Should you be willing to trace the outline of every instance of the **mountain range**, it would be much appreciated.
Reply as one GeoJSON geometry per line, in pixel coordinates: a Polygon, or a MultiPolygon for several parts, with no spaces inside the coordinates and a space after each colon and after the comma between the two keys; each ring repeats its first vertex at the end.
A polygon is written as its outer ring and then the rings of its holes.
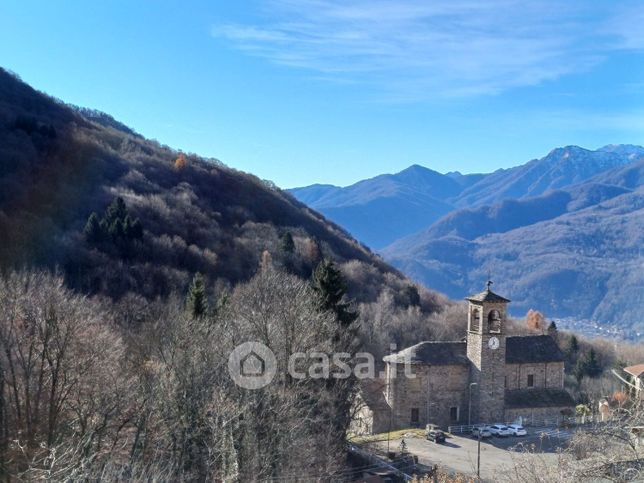
{"type": "Polygon", "coordinates": [[[478,288],[489,273],[498,283],[499,290],[513,299],[512,309],[518,313],[536,307],[551,316],[589,319],[641,331],[644,327],[642,318],[644,285],[642,248],[644,243],[644,148],[632,145],[610,145],[593,151],[576,146],[558,147],[543,157],[509,169],[498,170],[492,173],[463,175],[457,172],[444,174],[416,165],[394,175],[382,175],[344,188],[318,185],[293,190],[294,195],[341,225],[365,243],[378,249],[384,258],[421,283],[457,299],[478,288]]]}

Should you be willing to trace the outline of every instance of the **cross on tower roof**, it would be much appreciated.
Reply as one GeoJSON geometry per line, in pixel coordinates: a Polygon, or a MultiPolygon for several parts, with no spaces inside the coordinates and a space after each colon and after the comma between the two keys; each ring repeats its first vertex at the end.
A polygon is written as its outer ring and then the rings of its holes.
{"type": "Polygon", "coordinates": [[[509,300],[491,291],[491,286],[493,283],[493,281],[488,279],[486,286],[487,286],[486,290],[478,294],[472,295],[465,299],[472,302],[496,302],[509,303],[509,300]]]}

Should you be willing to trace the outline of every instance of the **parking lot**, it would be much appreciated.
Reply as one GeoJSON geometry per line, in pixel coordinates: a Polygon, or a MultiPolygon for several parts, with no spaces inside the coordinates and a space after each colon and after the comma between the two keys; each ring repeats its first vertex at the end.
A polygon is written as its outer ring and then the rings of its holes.
{"type": "MultiPolygon", "coordinates": [[[[490,481],[494,481],[494,475],[505,468],[513,466],[514,460],[524,447],[529,447],[532,451],[540,453],[542,458],[552,458],[553,464],[557,457],[557,450],[566,444],[572,435],[571,431],[562,431],[551,428],[530,428],[528,436],[519,437],[493,437],[482,440],[481,445],[481,478],[490,481]]],[[[407,450],[418,457],[419,463],[430,467],[436,464],[440,466],[460,473],[471,474],[476,474],[478,440],[468,435],[453,435],[447,439],[445,443],[439,444],[416,437],[405,438],[407,450]]],[[[401,439],[390,441],[389,445],[391,449],[399,449],[401,439]]],[[[380,449],[386,449],[387,442],[379,442],[380,449]]]]}

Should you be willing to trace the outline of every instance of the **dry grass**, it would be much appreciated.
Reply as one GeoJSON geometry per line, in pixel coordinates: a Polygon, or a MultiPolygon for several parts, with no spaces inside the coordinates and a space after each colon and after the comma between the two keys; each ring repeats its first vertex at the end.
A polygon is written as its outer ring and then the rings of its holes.
{"type": "Polygon", "coordinates": [[[413,437],[424,438],[426,433],[425,429],[412,428],[408,429],[405,429],[394,431],[387,433],[383,433],[372,435],[350,435],[348,439],[351,442],[358,444],[377,442],[391,440],[401,439],[407,437],[413,437]]]}

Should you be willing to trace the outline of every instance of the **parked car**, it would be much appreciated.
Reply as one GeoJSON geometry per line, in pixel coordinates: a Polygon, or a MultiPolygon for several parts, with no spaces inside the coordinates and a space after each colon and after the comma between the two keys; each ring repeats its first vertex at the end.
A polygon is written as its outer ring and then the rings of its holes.
{"type": "Polygon", "coordinates": [[[508,426],[508,428],[513,436],[523,436],[527,435],[527,432],[523,426],[516,424],[512,424],[508,426]]]}
{"type": "Polygon", "coordinates": [[[500,437],[506,437],[511,435],[512,434],[509,428],[503,424],[499,423],[496,424],[492,425],[489,428],[489,429],[492,435],[500,437]]]}
{"type": "Polygon", "coordinates": [[[427,431],[426,438],[428,440],[433,441],[436,443],[441,443],[445,442],[445,436],[444,432],[440,430],[436,430],[432,429],[432,430],[427,431]]]}
{"type": "Polygon", "coordinates": [[[487,426],[482,426],[478,427],[474,427],[471,432],[472,436],[478,438],[480,432],[480,436],[483,440],[483,438],[488,438],[492,436],[492,434],[489,427],[487,426]]]}

